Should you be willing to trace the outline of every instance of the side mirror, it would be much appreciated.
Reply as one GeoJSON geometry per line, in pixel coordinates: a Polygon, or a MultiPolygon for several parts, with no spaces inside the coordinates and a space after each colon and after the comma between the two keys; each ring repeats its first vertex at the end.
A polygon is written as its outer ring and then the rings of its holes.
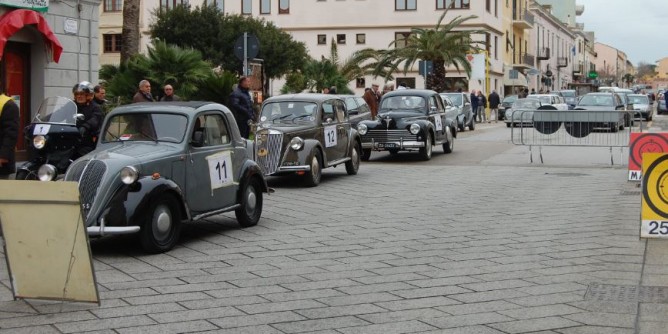
{"type": "Polygon", "coordinates": [[[85,118],[84,114],[81,114],[79,113],[75,115],[76,120],[84,120],[85,118]]]}
{"type": "Polygon", "coordinates": [[[192,146],[195,147],[203,147],[204,145],[204,135],[203,131],[199,130],[198,130],[193,133],[193,137],[191,143],[192,146]]]}
{"type": "Polygon", "coordinates": [[[438,111],[436,110],[438,110],[436,106],[430,106],[429,111],[430,109],[430,112],[434,113],[438,111]]]}

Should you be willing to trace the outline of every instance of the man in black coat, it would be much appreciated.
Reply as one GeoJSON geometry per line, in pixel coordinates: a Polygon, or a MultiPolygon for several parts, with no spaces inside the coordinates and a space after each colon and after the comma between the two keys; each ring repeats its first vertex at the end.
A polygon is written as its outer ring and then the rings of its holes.
{"type": "Polygon", "coordinates": [[[249,122],[254,120],[255,116],[254,109],[253,111],[251,97],[249,92],[250,80],[248,77],[241,77],[238,84],[237,88],[230,94],[229,101],[230,108],[234,114],[241,136],[248,139],[250,135],[250,129],[249,122]]]}
{"type": "Polygon", "coordinates": [[[497,124],[499,116],[498,109],[498,108],[501,102],[500,97],[494,89],[490,94],[488,98],[488,100],[490,111],[490,117],[488,120],[488,124],[491,120],[493,114],[494,116],[494,120],[497,124]]]}
{"type": "Polygon", "coordinates": [[[15,147],[18,139],[19,123],[19,108],[15,102],[9,97],[3,94],[0,94],[0,179],[8,179],[11,173],[15,173],[15,147]]]}
{"type": "Polygon", "coordinates": [[[95,149],[97,138],[104,116],[102,109],[97,103],[93,102],[94,94],[94,88],[89,82],[85,81],[74,86],[72,91],[77,107],[77,113],[85,115],[83,120],[77,120],[76,125],[82,137],[82,142],[78,149],[78,154],[73,157],[75,158],[82,156],[95,149]]]}

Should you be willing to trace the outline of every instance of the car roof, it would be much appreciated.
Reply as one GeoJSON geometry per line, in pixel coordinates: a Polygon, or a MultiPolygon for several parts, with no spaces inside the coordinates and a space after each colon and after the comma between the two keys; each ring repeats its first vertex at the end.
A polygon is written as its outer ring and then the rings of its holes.
{"type": "Polygon", "coordinates": [[[332,94],[310,93],[298,93],[294,94],[288,94],[273,96],[265,100],[264,103],[270,102],[281,101],[293,101],[316,102],[320,102],[333,99],[344,100],[341,96],[337,94],[332,94]]]}
{"type": "Polygon", "coordinates": [[[115,113],[144,112],[179,113],[177,114],[191,113],[204,106],[211,105],[223,110],[228,109],[218,103],[206,101],[189,101],[187,102],[148,102],[134,103],[118,107],[110,112],[115,113]]]}
{"type": "Polygon", "coordinates": [[[540,97],[551,96],[549,97],[556,96],[560,96],[556,94],[530,94],[532,95],[528,95],[527,98],[534,97],[540,97]]]}
{"type": "Polygon", "coordinates": [[[396,96],[424,96],[422,97],[430,96],[434,94],[439,94],[432,90],[416,89],[399,89],[401,90],[396,90],[388,92],[382,96],[384,97],[383,98],[387,97],[396,96]]]}

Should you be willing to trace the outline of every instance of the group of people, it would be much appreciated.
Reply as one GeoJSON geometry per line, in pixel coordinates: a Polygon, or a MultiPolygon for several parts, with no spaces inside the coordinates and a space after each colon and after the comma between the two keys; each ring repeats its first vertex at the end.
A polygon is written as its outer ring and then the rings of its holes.
{"type": "Polygon", "coordinates": [[[484,122],[491,123],[492,117],[495,123],[498,122],[499,115],[498,112],[499,105],[501,104],[501,99],[494,89],[487,98],[480,90],[472,90],[470,97],[471,102],[471,106],[474,116],[474,120],[478,123],[484,122]],[[486,110],[489,105],[490,115],[487,115],[486,110]]]}

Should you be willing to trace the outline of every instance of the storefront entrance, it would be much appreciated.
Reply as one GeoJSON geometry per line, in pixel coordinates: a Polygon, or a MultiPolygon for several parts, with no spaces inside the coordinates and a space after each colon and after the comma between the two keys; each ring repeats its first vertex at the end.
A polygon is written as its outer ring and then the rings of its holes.
{"type": "Polygon", "coordinates": [[[29,85],[30,71],[30,44],[15,42],[7,42],[0,64],[0,79],[6,95],[14,98],[20,109],[20,116],[19,137],[17,143],[17,161],[26,160],[25,147],[26,144],[24,138],[23,129],[30,124],[30,89],[29,85]]]}

